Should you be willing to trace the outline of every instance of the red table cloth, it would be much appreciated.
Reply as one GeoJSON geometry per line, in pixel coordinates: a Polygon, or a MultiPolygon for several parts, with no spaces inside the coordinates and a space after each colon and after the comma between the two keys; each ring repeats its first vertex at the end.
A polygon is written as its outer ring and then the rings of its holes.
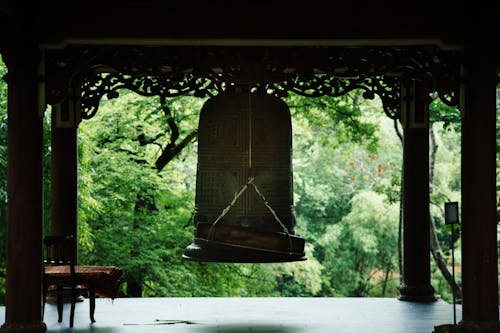
{"type": "MultiPolygon", "coordinates": [[[[114,298],[117,296],[121,282],[120,279],[124,271],[120,268],[115,266],[79,266],[75,266],[75,270],[78,280],[83,284],[89,283],[93,285],[98,296],[110,298],[114,298]]],[[[70,266],[52,266],[45,268],[46,280],[47,285],[56,284],[59,279],[66,279],[70,277],[70,266]]]]}

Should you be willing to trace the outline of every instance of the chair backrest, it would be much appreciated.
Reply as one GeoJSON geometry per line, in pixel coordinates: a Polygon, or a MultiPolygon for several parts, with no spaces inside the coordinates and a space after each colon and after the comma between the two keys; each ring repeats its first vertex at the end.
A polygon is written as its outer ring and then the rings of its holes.
{"type": "Polygon", "coordinates": [[[44,237],[44,243],[45,249],[44,254],[44,258],[43,262],[44,266],[61,266],[66,265],[70,266],[70,271],[71,275],[75,275],[75,268],[74,270],[76,255],[76,243],[74,235],[60,236],[56,236],[50,235],[44,237]]]}

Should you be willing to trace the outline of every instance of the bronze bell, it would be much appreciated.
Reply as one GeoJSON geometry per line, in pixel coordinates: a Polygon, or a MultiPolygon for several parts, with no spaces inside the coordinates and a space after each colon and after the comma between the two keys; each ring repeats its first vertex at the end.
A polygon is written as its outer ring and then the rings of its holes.
{"type": "Polygon", "coordinates": [[[198,157],[194,222],[196,226],[194,242],[186,247],[183,258],[196,261],[231,262],[283,262],[305,260],[304,247],[304,239],[294,235],[293,194],[293,184],[291,160],[292,140],[290,111],[287,106],[281,99],[265,94],[241,93],[223,93],[206,101],[200,113],[198,137],[198,157]]]}

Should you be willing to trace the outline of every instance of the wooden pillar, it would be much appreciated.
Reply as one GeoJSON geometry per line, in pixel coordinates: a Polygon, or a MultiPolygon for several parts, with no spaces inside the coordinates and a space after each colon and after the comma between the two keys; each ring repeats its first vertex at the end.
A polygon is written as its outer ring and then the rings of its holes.
{"type": "Polygon", "coordinates": [[[402,96],[401,119],[404,131],[403,158],[403,239],[404,243],[403,282],[401,286],[399,299],[404,301],[425,302],[435,301],[434,290],[430,283],[430,242],[429,225],[430,221],[429,202],[429,135],[428,112],[428,94],[421,84],[415,81],[410,81],[402,84],[401,98],[402,96]]]}
{"type": "Polygon", "coordinates": [[[77,240],[77,131],[75,117],[75,99],[72,94],[68,94],[68,97],[62,102],[52,108],[51,152],[51,175],[52,179],[51,188],[51,233],[55,235],[74,235],[77,240]]]}
{"type": "Polygon", "coordinates": [[[460,325],[463,332],[500,332],[498,294],[497,222],[496,199],[496,164],[495,160],[496,144],[496,85],[498,81],[494,64],[495,60],[484,46],[476,46],[465,49],[465,87],[462,127],[462,256],[463,320],[460,325]]]}
{"type": "Polygon", "coordinates": [[[43,106],[39,93],[39,78],[38,74],[40,58],[40,53],[37,47],[17,47],[10,48],[6,55],[8,91],[8,165],[7,188],[8,192],[7,245],[6,320],[1,328],[1,332],[42,332],[46,331],[42,316],[42,177],[43,106]]]}

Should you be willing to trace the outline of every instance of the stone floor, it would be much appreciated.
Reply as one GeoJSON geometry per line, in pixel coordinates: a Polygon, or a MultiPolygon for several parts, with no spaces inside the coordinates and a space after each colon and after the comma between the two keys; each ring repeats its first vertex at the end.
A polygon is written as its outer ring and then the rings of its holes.
{"type": "MultiPolygon", "coordinates": [[[[69,305],[65,305],[62,324],[57,322],[57,311],[55,305],[47,305],[44,320],[48,328],[48,332],[135,333],[163,332],[168,333],[355,333],[431,333],[435,325],[453,323],[453,306],[443,301],[427,304],[408,303],[389,298],[118,298],[113,301],[106,299],[97,299],[95,317],[96,323],[90,325],[88,304],[88,300],[77,304],[75,316],[75,327],[69,330],[69,305]]],[[[0,308],[0,320],[4,320],[4,308],[0,308]]],[[[457,308],[457,320],[461,320],[461,310],[457,308]]]]}

